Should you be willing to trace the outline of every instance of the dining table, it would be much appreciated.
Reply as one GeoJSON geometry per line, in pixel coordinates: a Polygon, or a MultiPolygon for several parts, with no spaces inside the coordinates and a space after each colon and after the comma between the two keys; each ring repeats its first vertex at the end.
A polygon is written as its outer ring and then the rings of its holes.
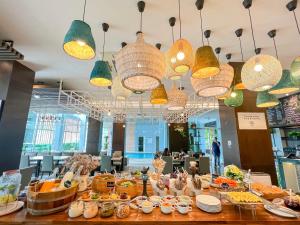
{"type": "MultiPolygon", "coordinates": [[[[41,168],[41,163],[43,159],[43,156],[42,155],[38,155],[36,156],[30,156],[29,159],[31,163],[34,162],[36,162],[36,175],[37,177],[39,176],[40,166],[41,168]]],[[[61,155],[63,156],[53,156],[53,160],[55,163],[55,165],[63,164],[67,159],[71,157],[72,156],[65,156],[61,155]]]]}

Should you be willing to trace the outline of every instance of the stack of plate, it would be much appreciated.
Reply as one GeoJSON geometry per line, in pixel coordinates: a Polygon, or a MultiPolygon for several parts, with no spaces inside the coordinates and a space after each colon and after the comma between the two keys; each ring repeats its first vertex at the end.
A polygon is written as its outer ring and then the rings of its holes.
{"type": "Polygon", "coordinates": [[[208,195],[197,195],[196,198],[196,203],[197,207],[206,212],[213,213],[217,213],[221,211],[222,209],[221,203],[219,199],[215,197],[208,195]]]}

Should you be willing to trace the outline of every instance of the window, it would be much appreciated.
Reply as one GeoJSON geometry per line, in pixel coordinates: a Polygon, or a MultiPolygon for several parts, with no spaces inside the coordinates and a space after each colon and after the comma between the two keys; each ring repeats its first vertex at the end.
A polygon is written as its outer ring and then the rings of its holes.
{"type": "Polygon", "coordinates": [[[64,124],[63,143],[63,151],[68,151],[73,150],[71,151],[78,150],[79,150],[80,129],[80,119],[74,118],[69,118],[64,120],[64,124]]]}

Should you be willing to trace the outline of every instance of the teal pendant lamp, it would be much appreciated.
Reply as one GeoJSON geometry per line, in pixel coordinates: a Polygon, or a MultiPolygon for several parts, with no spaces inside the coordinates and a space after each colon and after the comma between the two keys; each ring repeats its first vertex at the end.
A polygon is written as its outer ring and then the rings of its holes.
{"type": "MultiPolygon", "coordinates": [[[[292,80],[289,70],[284,70],[283,69],[282,74],[280,81],[274,86],[270,89],[268,91],[269,94],[288,94],[295,91],[299,90],[299,89],[294,83],[292,80]]],[[[274,47],[276,55],[277,60],[278,58],[277,46],[276,43],[275,38],[276,34],[276,30],[272,30],[268,32],[268,36],[273,39],[274,47]]]]}
{"type": "MultiPolygon", "coordinates": [[[[299,86],[300,84],[300,55],[293,60],[293,61],[291,65],[291,76],[292,80],[295,84],[299,86]]],[[[300,30],[298,22],[296,15],[295,10],[297,7],[297,1],[295,0],[291,0],[286,6],[287,9],[291,12],[293,12],[293,14],[296,25],[297,30],[299,35],[300,35],[300,30]]]]}
{"type": "Polygon", "coordinates": [[[224,102],[225,105],[231,107],[238,107],[242,105],[243,103],[243,91],[241,90],[235,89],[234,88],[230,94],[230,96],[225,99],[224,102]]]}
{"type": "Polygon", "coordinates": [[[102,60],[100,60],[96,61],[93,69],[90,76],[90,83],[95,86],[102,87],[111,86],[112,84],[112,79],[111,70],[109,65],[107,61],[104,61],[104,57],[105,41],[105,35],[108,30],[109,26],[107,23],[103,23],[102,26],[102,28],[104,32],[104,37],[102,53],[102,60]]]}
{"type": "Polygon", "coordinates": [[[83,16],[83,20],[74,20],[71,25],[66,35],[65,36],[63,46],[64,51],[69,55],[77,59],[86,60],[88,60],[94,58],[96,50],[94,38],[93,38],[90,26],[86,23],[84,21],[85,16],[86,0],[85,0],[83,16]]]}
{"type": "Polygon", "coordinates": [[[256,102],[256,106],[259,108],[266,108],[273,107],[279,104],[279,100],[273,95],[268,93],[268,91],[264,91],[262,92],[258,92],[256,102]]]}
{"type": "Polygon", "coordinates": [[[270,95],[271,94],[288,94],[295,91],[299,90],[299,88],[293,81],[289,70],[283,70],[283,73],[281,79],[277,85],[276,85],[268,91],[270,95]]]}

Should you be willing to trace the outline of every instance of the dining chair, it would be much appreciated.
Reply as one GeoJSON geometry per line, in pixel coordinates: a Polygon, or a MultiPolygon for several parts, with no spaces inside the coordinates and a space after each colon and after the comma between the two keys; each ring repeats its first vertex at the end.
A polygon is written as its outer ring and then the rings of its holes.
{"type": "Polygon", "coordinates": [[[209,174],[210,172],[210,161],[209,157],[199,157],[199,174],[209,174]]]}
{"type": "Polygon", "coordinates": [[[100,169],[101,172],[111,172],[111,156],[101,156],[100,169]]]}
{"type": "Polygon", "coordinates": [[[193,157],[185,157],[184,160],[184,170],[188,172],[190,175],[191,173],[191,172],[189,168],[190,168],[190,163],[191,161],[195,161],[195,158],[193,157]]]}
{"type": "Polygon", "coordinates": [[[115,166],[117,171],[121,170],[122,166],[122,159],[123,161],[122,151],[115,151],[112,156],[111,161],[112,159],[112,165],[115,166]]]}
{"type": "Polygon", "coordinates": [[[41,169],[41,177],[42,177],[44,173],[49,173],[49,175],[51,174],[54,168],[54,163],[53,156],[47,155],[48,156],[43,156],[42,164],[41,169]]]}
{"type": "Polygon", "coordinates": [[[34,166],[30,166],[32,167],[22,168],[20,170],[21,178],[20,191],[24,190],[26,186],[30,183],[32,177],[33,171],[34,173],[35,168],[34,166]]]}
{"type": "Polygon", "coordinates": [[[29,155],[21,155],[19,167],[19,169],[25,168],[30,166],[30,160],[29,155]]]}
{"type": "Polygon", "coordinates": [[[173,172],[173,160],[172,156],[162,156],[162,158],[166,163],[164,169],[162,173],[164,174],[168,174],[173,172]]]}
{"type": "Polygon", "coordinates": [[[51,152],[51,155],[54,156],[61,156],[62,154],[62,152],[51,152]]]}

